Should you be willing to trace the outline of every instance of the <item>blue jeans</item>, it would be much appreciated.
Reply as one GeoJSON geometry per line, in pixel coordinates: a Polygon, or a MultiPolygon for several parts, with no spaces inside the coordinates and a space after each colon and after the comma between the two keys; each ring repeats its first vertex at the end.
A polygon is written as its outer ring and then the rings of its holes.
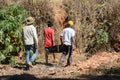
{"type": "Polygon", "coordinates": [[[35,61],[34,60],[36,59],[38,53],[37,49],[36,49],[34,44],[32,45],[25,45],[26,57],[26,63],[31,62],[31,63],[35,61]],[[33,54],[30,58],[30,50],[34,51],[33,52],[33,54]]]}

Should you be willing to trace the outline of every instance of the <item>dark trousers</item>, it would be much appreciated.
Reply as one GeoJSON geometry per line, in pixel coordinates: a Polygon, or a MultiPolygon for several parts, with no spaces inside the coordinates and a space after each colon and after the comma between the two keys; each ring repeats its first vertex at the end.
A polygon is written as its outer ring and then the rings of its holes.
{"type": "Polygon", "coordinates": [[[64,62],[66,56],[68,53],[67,65],[70,65],[72,61],[72,50],[73,52],[72,46],[64,45],[63,46],[63,53],[61,57],[60,62],[64,62]]]}

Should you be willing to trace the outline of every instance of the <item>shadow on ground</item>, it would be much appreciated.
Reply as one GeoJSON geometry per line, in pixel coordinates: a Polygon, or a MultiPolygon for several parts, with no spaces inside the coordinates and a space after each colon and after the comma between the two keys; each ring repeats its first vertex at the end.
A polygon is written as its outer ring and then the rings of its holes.
{"type": "Polygon", "coordinates": [[[79,77],[79,80],[120,80],[120,75],[106,75],[98,76],[86,75],[77,76],[79,77]]]}
{"type": "Polygon", "coordinates": [[[1,80],[120,80],[120,75],[108,75],[98,76],[84,75],[79,76],[76,78],[47,78],[49,77],[38,78],[33,75],[27,74],[23,74],[19,75],[14,75],[10,76],[10,75],[5,76],[1,76],[0,79],[1,80]]]}
{"type": "Polygon", "coordinates": [[[120,68],[114,68],[110,69],[106,70],[108,69],[104,69],[105,73],[104,72],[105,75],[96,76],[90,75],[85,75],[87,74],[81,75],[76,75],[76,77],[74,78],[57,78],[57,75],[56,78],[52,78],[52,76],[50,77],[46,77],[48,76],[44,77],[38,78],[33,75],[25,73],[20,75],[10,75],[0,76],[0,80],[120,80],[120,68]]]}
{"type": "Polygon", "coordinates": [[[41,78],[38,78],[32,75],[28,74],[20,74],[22,75],[17,75],[9,76],[11,75],[6,76],[2,76],[1,75],[0,80],[79,80],[79,79],[65,78],[49,78],[45,77],[41,78]]]}
{"type": "MultiPolygon", "coordinates": [[[[26,70],[26,65],[24,64],[20,64],[16,66],[14,66],[14,68],[18,69],[22,70],[20,69],[26,70]]],[[[37,62],[32,65],[40,64],[43,65],[50,67],[56,66],[50,63],[46,64],[47,63],[37,62]]]]}
{"type": "Polygon", "coordinates": [[[97,76],[89,75],[84,75],[76,76],[80,79],[78,80],[120,80],[120,68],[113,68],[109,69],[105,69],[101,71],[104,71],[104,75],[97,76]]]}

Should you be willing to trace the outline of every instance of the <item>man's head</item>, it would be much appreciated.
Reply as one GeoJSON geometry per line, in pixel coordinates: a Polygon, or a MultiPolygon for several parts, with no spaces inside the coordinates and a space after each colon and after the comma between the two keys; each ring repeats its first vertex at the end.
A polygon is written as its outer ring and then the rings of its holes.
{"type": "Polygon", "coordinates": [[[74,24],[72,20],[69,20],[68,23],[69,26],[72,26],[74,24]]]}
{"type": "Polygon", "coordinates": [[[27,25],[33,24],[35,20],[34,18],[30,16],[30,18],[29,16],[26,20],[27,25]]]}
{"type": "Polygon", "coordinates": [[[67,22],[65,26],[66,27],[72,27],[74,23],[72,22],[74,21],[71,20],[67,21],[67,22]]]}
{"type": "Polygon", "coordinates": [[[48,27],[52,27],[53,25],[54,24],[50,21],[47,22],[48,27]]]}

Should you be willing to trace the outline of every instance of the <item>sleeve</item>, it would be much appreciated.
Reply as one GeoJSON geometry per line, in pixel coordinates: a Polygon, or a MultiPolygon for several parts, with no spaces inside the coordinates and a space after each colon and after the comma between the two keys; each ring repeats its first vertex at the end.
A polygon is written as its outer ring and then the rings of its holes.
{"type": "Polygon", "coordinates": [[[34,26],[33,31],[33,35],[35,44],[39,45],[38,44],[38,38],[36,28],[34,26]]]}
{"type": "Polygon", "coordinates": [[[75,40],[75,31],[73,29],[72,34],[72,44],[73,46],[76,45],[75,40]]]}
{"type": "Polygon", "coordinates": [[[54,35],[54,31],[53,29],[53,33],[54,35]]]}
{"type": "Polygon", "coordinates": [[[54,30],[53,28],[52,35],[52,45],[54,45],[54,30]]]}
{"type": "Polygon", "coordinates": [[[73,29],[72,33],[72,37],[76,36],[75,35],[75,31],[73,29]]]}

